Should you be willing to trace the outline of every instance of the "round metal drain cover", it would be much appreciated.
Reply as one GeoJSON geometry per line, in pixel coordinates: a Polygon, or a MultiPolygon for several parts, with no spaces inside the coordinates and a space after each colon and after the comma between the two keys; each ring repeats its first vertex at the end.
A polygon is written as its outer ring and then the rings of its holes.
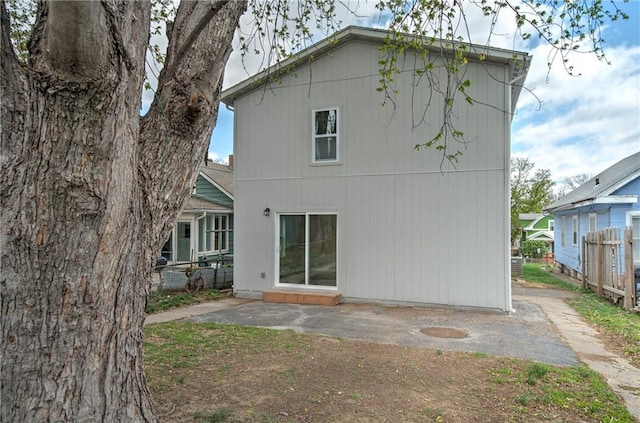
{"type": "Polygon", "coordinates": [[[434,337],[442,338],[459,339],[465,338],[469,335],[465,331],[458,329],[454,328],[442,327],[427,327],[420,330],[422,334],[434,337]]]}

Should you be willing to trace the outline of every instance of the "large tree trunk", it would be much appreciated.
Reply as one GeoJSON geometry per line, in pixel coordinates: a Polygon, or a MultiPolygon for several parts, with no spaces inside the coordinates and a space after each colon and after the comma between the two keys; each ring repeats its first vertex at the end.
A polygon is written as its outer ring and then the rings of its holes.
{"type": "Polygon", "coordinates": [[[1,375],[1,422],[85,421],[130,422],[157,420],[143,371],[142,330],[153,262],[194,183],[198,162],[204,159],[217,113],[223,71],[238,20],[247,5],[242,1],[186,2],[180,6],[170,39],[168,60],[160,78],[157,98],[145,118],[139,117],[150,16],[150,2],[97,1],[41,3],[31,41],[29,67],[23,67],[12,52],[6,9],[2,2],[1,114],[2,122],[0,212],[1,375]]]}

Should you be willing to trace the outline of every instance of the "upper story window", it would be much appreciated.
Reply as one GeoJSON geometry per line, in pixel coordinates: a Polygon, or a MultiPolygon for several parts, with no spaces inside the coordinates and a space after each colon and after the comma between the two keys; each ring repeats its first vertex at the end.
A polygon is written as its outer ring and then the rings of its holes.
{"type": "Polygon", "coordinates": [[[313,163],[326,163],[337,162],[339,159],[338,151],[339,145],[338,120],[339,114],[338,108],[329,108],[327,109],[317,109],[312,111],[312,127],[313,131],[312,160],[313,163]]]}
{"type": "Polygon", "coordinates": [[[555,229],[554,220],[549,220],[548,223],[548,227],[549,231],[552,231],[552,233],[555,229]]]}

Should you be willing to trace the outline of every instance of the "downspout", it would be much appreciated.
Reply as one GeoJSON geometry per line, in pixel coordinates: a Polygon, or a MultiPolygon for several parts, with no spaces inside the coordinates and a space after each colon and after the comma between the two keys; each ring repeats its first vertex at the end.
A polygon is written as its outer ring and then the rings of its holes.
{"type": "MultiPolygon", "coordinates": [[[[508,245],[508,258],[506,261],[506,270],[507,280],[505,286],[505,302],[504,311],[515,314],[516,310],[512,306],[512,301],[511,280],[512,276],[511,269],[511,242],[510,238],[511,222],[511,215],[510,208],[511,204],[510,177],[511,172],[510,163],[511,134],[512,110],[512,84],[525,77],[525,73],[508,82],[505,92],[506,109],[505,114],[505,129],[506,145],[508,154],[505,155],[505,161],[506,176],[505,193],[507,215],[505,233],[505,245],[508,245]]],[[[508,73],[510,69],[508,65],[506,69],[508,73]]]]}

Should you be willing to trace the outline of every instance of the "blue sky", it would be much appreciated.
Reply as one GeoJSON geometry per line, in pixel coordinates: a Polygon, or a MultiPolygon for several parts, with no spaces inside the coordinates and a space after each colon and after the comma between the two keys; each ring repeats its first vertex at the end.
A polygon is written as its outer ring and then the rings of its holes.
{"type": "MultiPolygon", "coordinates": [[[[511,19],[507,19],[496,29],[490,45],[526,51],[534,57],[524,86],[536,95],[522,91],[512,126],[512,156],[526,158],[535,163],[536,167],[550,170],[553,179],[560,183],[565,177],[583,173],[595,175],[621,159],[640,150],[640,0],[631,0],[627,3],[618,2],[622,8],[631,18],[608,25],[604,29],[605,53],[610,64],[597,60],[594,55],[578,54],[571,56],[571,63],[581,75],[577,77],[568,75],[559,62],[547,73],[548,46],[514,41],[511,19]]],[[[226,160],[233,148],[233,113],[221,105],[218,119],[209,149],[210,158],[226,160]]],[[[236,49],[228,64],[225,79],[225,89],[247,78],[247,71],[242,68],[236,49]]],[[[486,43],[486,24],[480,16],[467,16],[472,32],[472,42],[482,44],[486,43]]],[[[366,19],[344,16],[343,27],[351,24],[379,26],[379,18],[366,19]]],[[[376,16],[374,11],[365,7],[358,14],[366,16],[376,16]]]]}

